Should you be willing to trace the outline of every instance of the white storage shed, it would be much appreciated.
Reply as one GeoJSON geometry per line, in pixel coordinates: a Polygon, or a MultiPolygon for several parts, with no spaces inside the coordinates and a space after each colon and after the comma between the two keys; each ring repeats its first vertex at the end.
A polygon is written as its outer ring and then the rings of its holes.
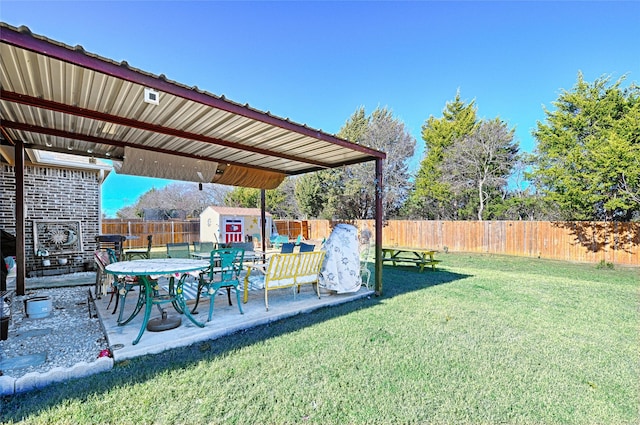
{"type": "MultiPolygon", "coordinates": [[[[261,227],[260,223],[261,211],[259,208],[245,208],[214,206],[208,206],[200,215],[200,241],[205,242],[221,242],[221,243],[254,241],[261,233],[261,227]]],[[[271,235],[272,223],[272,217],[270,213],[265,212],[266,226],[266,237],[267,241],[271,235]]]]}

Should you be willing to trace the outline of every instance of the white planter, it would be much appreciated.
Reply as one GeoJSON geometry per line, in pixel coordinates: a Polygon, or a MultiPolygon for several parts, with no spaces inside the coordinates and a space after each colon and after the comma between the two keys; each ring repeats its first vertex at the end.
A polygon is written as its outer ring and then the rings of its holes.
{"type": "Polygon", "coordinates": [[[49,259],[43,259],[42,261],[42,265],[46,267],[50,266],[51,264],[49,259]]]}

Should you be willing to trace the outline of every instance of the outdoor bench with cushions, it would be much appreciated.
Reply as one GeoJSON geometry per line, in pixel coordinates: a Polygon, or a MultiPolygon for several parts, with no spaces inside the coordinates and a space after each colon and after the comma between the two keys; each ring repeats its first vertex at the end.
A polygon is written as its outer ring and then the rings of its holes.
{"type": "Polygon", "coordinates": [[[253,289],[264,289],[265,297],[265,305],[267,312],[269,308],[268,299],[268,292],[272,290],[290,287],[296,287],[299,291],[302,284],[315,284],[318,297],[320,299],[320,292],[318,282],[319,274],[322,267],[325,254],[325,251],[310,251],[312,252],[294,253],[285,254],[279,253],[272,255],[267,264],[253,264],[248,266],[247,273],[244,280],[244,302],[248,302],[248,291],[250,286],[253,289]],[[261,273],[258,275],[251,275],[252,270],[257,270],[261,273]]]}

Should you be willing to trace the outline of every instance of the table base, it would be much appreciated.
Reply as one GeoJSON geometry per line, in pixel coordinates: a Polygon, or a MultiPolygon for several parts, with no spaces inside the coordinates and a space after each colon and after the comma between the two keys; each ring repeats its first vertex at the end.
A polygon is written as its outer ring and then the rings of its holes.
{"type": "Polygon", "coordinates": [[[147,324],[146,329],[152,332],[156,332],[168,330],[178,328],[181,324],[181,317],[173,315],[168,317],[164,312],[162,317],[159,317],[149,320],[147,324]]]}

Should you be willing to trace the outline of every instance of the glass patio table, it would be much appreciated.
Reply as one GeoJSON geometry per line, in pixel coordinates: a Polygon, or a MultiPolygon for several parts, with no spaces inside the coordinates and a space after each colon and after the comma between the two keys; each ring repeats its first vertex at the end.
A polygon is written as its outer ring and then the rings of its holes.
{"type": "MultiPolygon", "coordinates": [[[[200,272],[209,267],[209,261],[178,258],[168,258],[164,259],[146,259],[117,262],[110,264],[105,268],[105,272],[115,275],[117,279],[123,279],[127,276],[136,276],[144,289],[139,292],[138,301],[134,310],[128,319],[118,323],[118,325],[124,325],[131,321],[140,311],[143,305],[145,308],[143,322],[138,335],[132,344],[137,344],[148,325],[153,305],[157,305],[162,314],[161,320],[166,320],[166,313],[159,306],[170,302],[177,312],[184,315],[198,327],[204,327],[203,323],[198,322],[190,313],[183,295],[183,284],[188,275],[199,276],[200,272]],[[160,293],[157,281],[158,277],[169,277],[169,293],[160,293]]],[[[179,320],[174,327],[179,326],[179,320]]]]}

